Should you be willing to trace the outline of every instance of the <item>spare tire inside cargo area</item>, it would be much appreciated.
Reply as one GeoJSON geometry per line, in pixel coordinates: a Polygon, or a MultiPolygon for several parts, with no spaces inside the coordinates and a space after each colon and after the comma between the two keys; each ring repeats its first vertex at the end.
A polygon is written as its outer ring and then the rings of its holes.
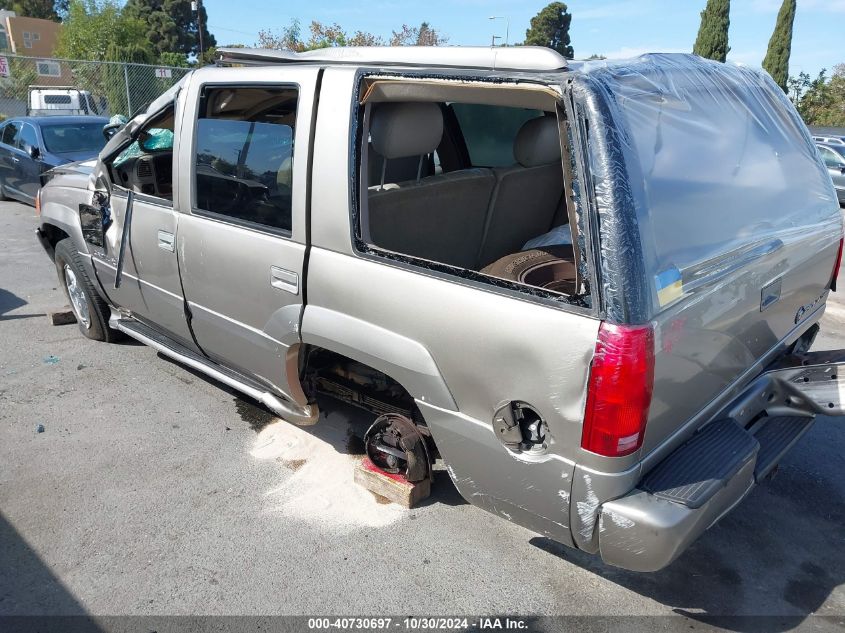
{"type": "Polygon", "coordinates": [[[527,250],[504,256],[481,270],[484,274],[569,295],[575,292],[576,267],[572,247],[567,245],[556,245],[527,250]]]}

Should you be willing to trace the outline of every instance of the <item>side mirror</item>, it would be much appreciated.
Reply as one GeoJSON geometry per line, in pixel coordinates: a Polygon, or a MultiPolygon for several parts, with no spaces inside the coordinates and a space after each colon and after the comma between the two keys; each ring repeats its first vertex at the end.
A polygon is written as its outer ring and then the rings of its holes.
{"type": "Polygon", "coordinates": [[[116,122],[114,123],[109,123],[104,126],[102,130],[104,136],[107,141],[111,139],[117,132],[121,128],[125,125],[125,122],[116,122]]]}
{"type": "Polygon", "coordinates": [[[36,159],[40,157],[40,151],[38,147],[28,145],[24,145],[24,150],[31,158],[36,159]]]}

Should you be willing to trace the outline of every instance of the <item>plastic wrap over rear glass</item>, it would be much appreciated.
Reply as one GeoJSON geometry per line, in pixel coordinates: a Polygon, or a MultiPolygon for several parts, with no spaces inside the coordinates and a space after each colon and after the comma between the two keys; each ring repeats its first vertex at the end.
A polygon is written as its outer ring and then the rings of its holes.
{"type": "MultiPolygon", "coordinates": [[[[620,283],[646,284],[645,303],[634,318],[649,317],[684,296],[698,283],[715,281],[718,276],[786,240],[823,235],[821,247],[841,235],[841,218],[835,192],[808,132],[782,91],[762,72],[685,55],[647,55],[629,62],[589,64],[583,66],[593,90],[594,121],[615,126],[612,135],[606,130],[594,130],[610,147],[592,154],[592,161],[624,161],[626,207],[604,209],[602,234],[611,233],[618,214],[633,213],[636,221],[619,221],[619,225],[637,232],[643,266],[639,279],[624,277],[625,262],[611,254],[604,280],[610,297],[622,294],[620,283]]],[[[594,164],[594,173],[619,175],[621,165],[594,164]]],[[[597,183],[597,194],[601,194],[602,183],[597,183]]]]}

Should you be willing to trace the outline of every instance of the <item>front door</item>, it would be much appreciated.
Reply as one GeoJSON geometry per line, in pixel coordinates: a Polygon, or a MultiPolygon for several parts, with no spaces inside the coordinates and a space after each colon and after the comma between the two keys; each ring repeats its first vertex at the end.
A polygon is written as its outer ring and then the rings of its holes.
{"type": "Polygon", "coordinates": [[[112,222],[106,231],[104,248],[92,248],[95,270],[104,290],[113,303],[133,317],[152,325],[187,346],[194,347],[186,319],[175,242],[179,215],[174,208],[174,153],[179,151],[174,145],[175,105],[170,105],[141,128],[132,143],[115,157],[104,169],[112,179],[110,202],[112,222]],[[130,190],[133,196],[132,211],[119,288],[115,288],[118,255],[125,225],[130,190]]]}
{"type": "Polygon", "coordinates": [[[209,357],[259,380],[290,400],[298,382],[295,363],[291,363],[290,381],[287,368],[288,351],[300,341],[299,330],[303,291],[303,264],[306,247],[305,216],[309,139],[318,69],[288,68],[261,68],[217,69],[203,72],[204,82],[191,85],[189,98],[196,127],[190,160],[192,172],[189,190],[179,204],[192,212],[181,215],[176,244],[183,260],[182,280],[191,315],[192,330],[200,347],[209,357]],[[236,75],[238,84],[230,83],[236,75]]]}

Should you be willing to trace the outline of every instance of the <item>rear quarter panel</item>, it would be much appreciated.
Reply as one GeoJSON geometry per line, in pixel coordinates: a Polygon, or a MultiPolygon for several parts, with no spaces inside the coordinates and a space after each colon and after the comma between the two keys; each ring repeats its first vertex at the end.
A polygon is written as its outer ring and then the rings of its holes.
{"type": "MultiPolygon", "coordinates": [[[[353,193],[350,183],[350,140],[355,138],[350,122],[354,71],[330,69],[325,72],[316,128],[311,216],[312,245],[307,271],[306,300],[302,328],[303,341],[329,346],[327,328],[316,329],[329,310],[344,316],[337,321],[337,347],[344,347],[343,321],[350,317],[370,328],[374,340],[361,344],[358,358],[388,372],[395,359],[380,358],[380,333],[391,332],[416,343],[429,354],[452,397],[453,405],[430,389],[431,381],[411,378],[404,386],[416,399],[460,493],[472,503],[567,543],[572,542],[569,533],[569,492],[575,455],[580,444],[585,388],[599,324],[596,318],[569,309],[548,307],[523,298],[503,295],[462,280],[376,257],[358,254],[352,247],[349,208],[353,193]],[[495,436],[492,426],[493,413],[502,402],[519,399],[533,405],[548,423],[552,441],[547,454],[528,459],[509,452],[495,436]]],[[[406,359],[409,368],[427,365],[413,358],[406,359]]]]}

